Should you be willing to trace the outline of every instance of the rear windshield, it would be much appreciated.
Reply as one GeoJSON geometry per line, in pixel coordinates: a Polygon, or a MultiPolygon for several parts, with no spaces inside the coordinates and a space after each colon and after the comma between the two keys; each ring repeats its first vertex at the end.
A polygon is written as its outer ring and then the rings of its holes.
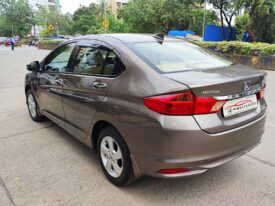
{"type": "Polygon", "coordinates": [[[166,73],[179,72],[189,70],[202,69],[224,67],[228,66],[233,63],[220,56],[215,54],[209,50],[204,49],[194,44],[188,42],[178,41],[173,42],[165,42],[161,43],[155,42],[135,43],[130,45],[130,48],[143,59],[155,68],[161,73],[166,73]]]}

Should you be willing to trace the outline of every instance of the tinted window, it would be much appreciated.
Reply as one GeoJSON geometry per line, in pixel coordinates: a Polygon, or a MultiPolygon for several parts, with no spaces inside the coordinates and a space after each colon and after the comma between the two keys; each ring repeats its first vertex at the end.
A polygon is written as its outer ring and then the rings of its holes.
{"type": "Polygon", "coordinates": [[[59,48],[55,51],[52,54],[48,60],[46,60],[45,69],[45,71],[54,72],[65,72],[67,68],[69,61],[71,55],[75,45],[75,43],[70,43],[59,48]]]}
{"type": "Polygon", "coordinates": [[[108,51],[104,49],[100,49],[88,47],[81,47],[79,51],[79,53],[77,57],[76,63],[74,67],[74,71],[75,73],[79,73],[95,75],[99,75],[102,73],[102,69],[107,55],[109,51],[108,51]]]}
{"type": "Polygon", "coordinates": [[[121,74],[125,69],[124,65],[122,63],[115,53],[111,51],[110,51],[107,57],[105,62],[103,71],[103,75],[108,76],[115,76],[121,74]]]}
{"type": "Polygon", "coordinates": [[[105,47],[101,46],[100,48],[86,47],[80,47],[79,51],[74,68],[74,73],[84,74],[97,75],[112,76],[117,75],[124,71],[124,67],[120,60],[114,52],[109,49],[105,47]]]}
{"type": "Polygon", "coordinates": [[[136,53],[147,61],[154,65],[161,73],[178,72],[188,70],[211,68],[223,67],[228,66],[232,64],[231,62],[211,52],[196,45],[186,42],[178,42],[163,42],[162,44],[157,42],[140,43],[136,43],[129,46],[136,52],[136,53]]]}

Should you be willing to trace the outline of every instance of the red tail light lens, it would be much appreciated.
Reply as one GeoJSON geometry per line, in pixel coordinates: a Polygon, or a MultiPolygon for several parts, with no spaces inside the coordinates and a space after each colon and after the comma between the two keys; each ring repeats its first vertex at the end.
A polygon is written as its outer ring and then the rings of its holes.
{"type": "Polygon", "coordinates": [[[183,93],[167,95],[145,98],[144,101],[145,105],[151,110],[161,114],[172,115],[183,115],[204,114],[215,113],[219,111],[225,103],[225,101],[219,101],[213,98],[207,97],[201,97],[195,96],[192,92],[188,91],[183,93]]]}
{"type": "Polygon", "coordinates": [[[222,108],[226,101],[219,101],[213,98],[205,97],[196,97],[195,109],[194,114],[205,114],[214,113],[218,112],[222,108]]]}
{"type": "Polygon", "coordinates": [[[145,105],[151,110],[161,114],[176,115],[191,115],[193,114],[194,106],[194,97],[192,93],[190,92],[186,92],[184,93],[167,95],[145,98],[144,101],[145,105]]]}

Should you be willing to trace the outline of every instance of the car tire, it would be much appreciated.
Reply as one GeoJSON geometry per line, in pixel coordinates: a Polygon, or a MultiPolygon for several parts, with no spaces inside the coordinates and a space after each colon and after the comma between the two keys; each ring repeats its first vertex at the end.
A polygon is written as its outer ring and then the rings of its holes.
{"type": "Polygon", "coordinates": [[[132,166],[131,162],[130,153],[126,143],[122,137],[116,129],[112,127],[107,127],[101,131],[98,138],[97,145],[97,151],[99,160],[103,171],[108,180],[113,184],[117,186],[123,186],[132,183],[134,179],[132,166]]]}
{"type": "Polygon", "coordinates": [[[29,113],[33,121],[38,122],[44,121],[46,118],[42,115],[40,114],[39,110],[39,106],[36,101],[35,97],[32,91],[31,90],[30,88],[27,92],[27,97],[26,95],[27,100],[27,104],[29,113]]]}

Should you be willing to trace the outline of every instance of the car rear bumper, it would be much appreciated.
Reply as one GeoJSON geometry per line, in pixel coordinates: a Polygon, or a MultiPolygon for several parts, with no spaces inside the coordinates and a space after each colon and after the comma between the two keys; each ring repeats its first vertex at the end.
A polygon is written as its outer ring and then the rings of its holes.
{"type": "Polygon", "coordinates": [[[207,169],[215,167],[230,161],[246,153],[258,145],[264,132],[266,115],[265,115],[256,120],[238,128],[215,134],[209,134],[201,130],[193,117],[178,117],[178,120],[171,121],[170,116],[162,116],[161,125],[157,126],[157,124],[147,122],[134,131],[131,135],[131,143],[129,147],[135,162],[136,167],[136,171],[139,171],[140,175],[147,175],[165,178],[174,178],[199,174],[207,171],[207,169]],[[171,174],[162,174],[158,171],[165,169],[170,169],[172,168],[188,168],[190,172],[171,174]],[[180,130],[175,128],[181,128],[180,130]]]}

